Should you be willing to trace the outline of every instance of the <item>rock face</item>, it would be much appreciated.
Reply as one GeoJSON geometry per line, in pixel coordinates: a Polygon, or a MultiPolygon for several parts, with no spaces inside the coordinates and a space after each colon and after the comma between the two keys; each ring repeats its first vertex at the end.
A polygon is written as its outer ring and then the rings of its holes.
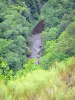
{"type": "Polygon", "coordinates": [[[42,45],[41,34],[42,33],[37,33],[39,34],[32,35],[31,40],[32,38],[32,49],[31,58],[35,58],[36,62],[35,60],[35,64],[38,64],[41,56],[42,45]]]}
{"type": "Polygon", "coordinates": [[[35,58],[36,62],[35,60],[35,64],[38,64],[40,60],[42,47],[42,43],[41,34],[44,29],[44,20],[41,20],[36,26],[32,32],[31,38],[32,44],[32,52],[30,58],[35,58]]]}
{"type": "Polygon", "coordinates": [[[44,27],[45,25],[44,20],[41,20],[35,27],[32,32],[32,34],[35,34],[42,33],[43,29],[44,31],[44,27]]]}

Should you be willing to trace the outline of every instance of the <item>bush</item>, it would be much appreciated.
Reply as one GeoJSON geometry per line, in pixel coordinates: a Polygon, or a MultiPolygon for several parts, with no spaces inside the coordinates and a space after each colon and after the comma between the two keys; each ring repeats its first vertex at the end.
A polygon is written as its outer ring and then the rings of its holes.
{"type": "Polygon", "coordinates": [[[73,23],[72,23],[68,26],[67,31],[70,35],[75,34],[75,22],[73,23]]]}

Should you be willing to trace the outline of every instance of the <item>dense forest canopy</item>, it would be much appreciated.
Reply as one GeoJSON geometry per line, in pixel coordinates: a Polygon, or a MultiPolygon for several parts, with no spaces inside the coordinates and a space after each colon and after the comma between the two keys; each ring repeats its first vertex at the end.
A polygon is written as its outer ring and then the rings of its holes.
{"type": "Polygon", "coordinates": [[[17,0],[0,0],[0,42],[1,40],[0,45],[0,59],[2,59],[3,58],[5,62],[7,62],[10,68],[14,70],[14,71],[18,70],[18,69],[23,67],[23,66],[27,61],[27,55],[29,55],[31,53],[30,48],[31,43],[30,38],[30,34],[39,16],[40,12],[40,8],[41,2],[38,0],[31,0],[33,1],[27,0],[29,1],[25,0],[21,0],[23,1],[17,0]],[[35,19],[35,23],[34,21],[35,19]]]}
{"type": "Polygon", "coordinates": [[[75,100],[75,0],[0,0],[0,100],[75,100]],[[40,45],[41,50],[41,54],[39,51],[38,54],[40,55],[39,59],[40,59],[38,64],[35,64],[35,59],[30,56],[32,53],[32,35],[37,35],[31,33],[34,32],[36,33],[36,27],[38,32],[41,32],[40,38],[42,39],[42,43],[43,47],[41,46],[40,45]],[[43,29],[40,28],[43,27],[43,29]]]}
{"type": "Polygon", "coordinates": [[[75,12],[75,2],[72,0],[59,0],[61,1],[55,0],[53,1],[49,0],[48,3],[45,4],[43,10],[42,8],[41,15],[43,16],[45,20],[45,30],[42,34],[43,40],[45,47],[44,55],[43,56],[41,60],[41,64],[42,62],[41,66],[44,65],[43,68],[44,66],[46,70],[50,64],[54,61],[57,60],[57,61],[60,60],[66,59],[66,58],[71,56],[75,56],[75,34],[73,34],[74,29],[75,25],[74,22],[75,24],[75,18],[74,20],[75,12]]]}

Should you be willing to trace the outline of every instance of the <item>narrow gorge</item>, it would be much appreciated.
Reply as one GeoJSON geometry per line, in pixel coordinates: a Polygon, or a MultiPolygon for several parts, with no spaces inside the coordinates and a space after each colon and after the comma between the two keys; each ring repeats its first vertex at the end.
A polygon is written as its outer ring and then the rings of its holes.
{"type": "Polygon", "coordinates": [[[41,20],[35,27],[32,32],[31,39],[32,44],[31,49],[32,47],[32,52],[30,58],[35,58],[35,64],[38,64],[40,62],[41,52],[43,48],[42,41],[42,34],[41,34],[44,29],[44,20],[41,20]]]}

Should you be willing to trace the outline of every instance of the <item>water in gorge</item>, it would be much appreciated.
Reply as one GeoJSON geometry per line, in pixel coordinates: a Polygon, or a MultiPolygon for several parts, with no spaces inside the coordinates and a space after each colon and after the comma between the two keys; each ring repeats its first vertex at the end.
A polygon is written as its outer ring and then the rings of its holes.
{"type": "Polygon", "coordinates": [[[38,64],[40,60],[42,47],[42,42],[41,33],[37,33],[39,34],[35,34],[31,36],[32,45],[32,49],[31,58],[35,58],[35,64],[38,64]]]}
{"type": "Polygon", "coordinates": [[[35,58],[36,62],[35,60],[35,64],[38,64],[40,62],[41,52],[42,48],[43,50],[42,41],[42,36],[41,36],[43,29],[44,31],[44,27],[45,23],[44,25],[44,20],[41,20],[34,28],[32,32],[31,39],[32,44],[31,42],[32,46],[30,47],[32,48],[32,52],[30,58],[35,58]]]}

